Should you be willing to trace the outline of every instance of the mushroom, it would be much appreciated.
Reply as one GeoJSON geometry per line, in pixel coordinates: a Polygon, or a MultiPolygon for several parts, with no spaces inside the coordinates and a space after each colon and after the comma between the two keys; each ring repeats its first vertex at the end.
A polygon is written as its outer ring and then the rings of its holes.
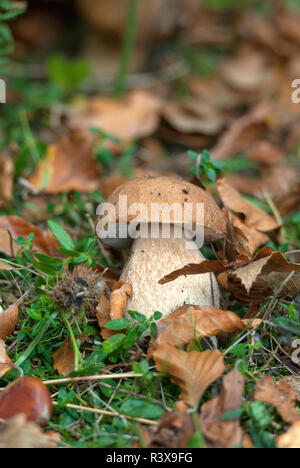
{"type": "Polygon", "coordinates": [[[219,305],[220,293],[215,276],[211,273],[199,274],[186,277],[182,276],[169,283],[162,285],[158,283],[160,279],[171,272],[191,263],[199,263],[204,260],[193,235],[203,233],[204,242],[211,242],[224,237],[226,226],[222,213],[210,193],[197,186],[179,179],[161,176],[134,179],[118,187],[103,206],[101,204],[97,227],[97,233],[105,245],[120,248],[128,247],[132,243],[130,253],[119,280],[131,283],[133,288],[132,298],[128,301],[127,310],[134,310],[144,314],[148,319],[156,311],[160,311],[165,317],[181,306],[188,304],[195,305],[219,305]],[[202,219],[199,212],[202,205],[204,207],[202,219]],[[186,212],[190,214],[188,227],[186,212]]]}

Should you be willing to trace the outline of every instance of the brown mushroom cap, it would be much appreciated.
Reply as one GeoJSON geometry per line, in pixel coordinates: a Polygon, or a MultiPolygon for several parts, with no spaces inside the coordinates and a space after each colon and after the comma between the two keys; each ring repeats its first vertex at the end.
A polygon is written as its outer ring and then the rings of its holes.
{"type": "MultiPolygon", "coordinates": [[[[165,223],[161,212],[159,220],[155,219],[151,219],[151,205],[155,203],[160,204],[166,204],[170,206],[175,203],[180,204],[183,209],[184,204],[192,204],[192,222],[195,228],[204,227],[205,242],[215,241],[225,236],[226,224],[222,213],[211,194],[207,191],[195,185],[180,179],[173,178],[165,176],[147,177],[133,179],[117,188],[111,196],[107,199],[107,203],[113,204],[116,210],[117,218],[106,219],[105,226],[114,224],[129,223],[135,220],[137,213],[133,214],[124,213],[124,210],[120,209],[120,195],[127,195],[127,206],[129,207],[136,203],[142,203],[146,206],[148,213],[147,219],[139,218],[140,223],[158,222],[165,223]],[[197,204],[204,203],[204,222],[200,225],[197,221],[196,211],[197,204]]],[[[170,222],[176,224],[182,224],[183,219],[177,219],[173,212],[170,210],[170,222]]],[[[104,216],[99,216],[98,221],[100,224],[104,216]]],[[[104,243],[111,244],[108,239],[104,239],[104,243]]],[[[125,246],[123,241],[119,247],[125,246]]],[[[120,245],[115,243],[116,248],[120,245]]]]}

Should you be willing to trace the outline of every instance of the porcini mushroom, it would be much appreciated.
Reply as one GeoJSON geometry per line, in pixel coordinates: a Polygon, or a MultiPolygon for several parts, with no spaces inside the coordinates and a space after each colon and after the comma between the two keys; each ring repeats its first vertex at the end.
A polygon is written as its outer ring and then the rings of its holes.
{"type": "Polygon", "coordinates": [[[199,263],[204,260],[197,244],[191,239],[192,233],[203,233],[203,240],[207,243],[224,237],[225,229],[225,221],[219,208],[209,192],[197,186],[179,179],[158,176],[134,179],[117,188],[107,201],[106,209],[98,217],[97,233],[106,245],[121,248],[127,247],[132,242],[130,253],[119,280],[131,283],[133,288],[133,294],[126,309],[138,311],[149,318],[156,311],[160,311],[165,317],[181,306],[188,304],[195,305],[219,305],[220,293],[216,279],[212,273],[188,276],[182,276],[171,282],[163,285],[159,284],[159,280],[167,274],[184,266],[189,263],[199,263]],[[138,234],[130,228],[131,224],[137,227],[138,234]],[[202,205],[204,207],[202,219],[199,211],[202,205]],[[187,211],[189,215],[189,226],[187,226],[187,211]],[[109,211],[110,206],[115,209],[109,211]]]}

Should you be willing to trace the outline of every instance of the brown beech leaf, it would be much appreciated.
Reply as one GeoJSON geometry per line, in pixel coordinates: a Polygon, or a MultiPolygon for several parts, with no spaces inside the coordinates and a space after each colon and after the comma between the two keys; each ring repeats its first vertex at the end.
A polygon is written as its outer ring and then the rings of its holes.
{"type": "Polygon", "coordinates": [[[115,331],[105,328],[105,324],[109,321],[119,318],[123,317],[126,310],[127,301],[132,295],[132,286],[129,284],[121,281],[107,280],[105,290],[101,296],[98,306],[96,308],[96,314],[99,326],[101,330],[101,334],[103,339],[107,339],[113,335],[120,332],[119,331],[115,331]]]}
{"type": "Polygon", "coordinates": [[[223,382],[221,391],[219,395],[211,400],[203,404],[201,408],[200,421],[202,431],[207,443],[210,448],[230,448],[241,445],[243,433],[238,419],[231,419],[227,421],[222,420],[222,416],[229,411],[240,409],[242,404],[244,389],[244,382],[243,377],[237,369],[233,369],[230,373],[223,377],[223,382]]]}
{"type": "Polygon", "coordinates": [[[180,397],[183,401],[192,407],[196,407],[208,386],[220,377],[223,373],[225,369],[223,355],[219,350],[199,352],[196,351],[186,352],[164,343],[159,346],[153,353],[154,360],[156,364],[157,369],[168,374],[173,382],[177,384],[182,390],[180,397]]]}
{"type": "Polygon", "coordinates": [[[262,85],[264,85],[268,77],[268,69],[265,62],[265,58],[263,54],[253,52],[252,50],[247,50],[242,47],[238,52],[236,57],[225,60],[221,66],[221,76],[230,86],[242,92],[248,93],[257,92],[262,85]]]}
{"type": "Polygon", "coordinates": [[[226,208],[234,211],[234,212],[243,214],[245,217],[244,221],[247,226],[256,230],[264,232],[270,231],[279,227],[275,220],[264,211],[256,206],[247,201],[232,187],[228,183],[225,178],[219,178],[217,184],[219,193],[223,203],[226,208]]]}
{"type": "Polygon", "coordinates": [[[34,174],[29,178],[29,182],[36,191],[44,191],[47,193],[59,193],[74,190],[84,192],[96,190],[100,187],[100,176],[98,164],[93,155],[97,140],[97,137],[86,131],[78,131],[63,139],[56,144],[49,146],[46,156],[38,165],[34,174]]]}
{"type": "Polygon", "coordinates": [[[257,248],[268,241],[269,237],[263,233],[260,232],[255,229],[249,227],[237,216],[223,208],[223,213],[227,223],[227,232],[225,249],[226,257],[229,261],[233,261],[237,260],[239,256],[245,256],[251,258],[257,248]]]}
{"type": "Polygon", "coordinates": [[[160,112],[162,104],[161,100],[152,92],[137,89],[130,92],[123,98],[118,100],[106,97],[94,97],[83,106],[83,108],[76,110],[73,106],[69,116],[69,124],[72,128],[79,129],[83,129],[98,128],[110,135],[117,137],[123,142],[122,147],[130,141],[153,134],[158,126],[160,117],[160,112]]]}
{"type": "MultiPolygon", "coordinates": [[[[75,355],[72,340],[68,335],[65,340],[63,344],[53,353],[52,357],[54,361],[53,367],[60,375],[67,376],[75,370],[75,355]]],[[[76,338],[80,339],[81,343],[84,343],[88,339],[88,335],[81,335],[76,337],[76,338]]]]}
{"type": "Polygon", "coordinates": [[[269,296],[273,294],[276,289],[279,296],[289,294],[294,295],[298,293],[300,288],[300,264],[291,263],[286,261],[283,254],[268,247],[259,250],[250,263],[235,270],[228,270],[219,275],[218,280],[222,287],[228,290],[235,296],[243,301],[248,302],[258,303],[265,300],[269,296]],[[288,279],[292,273],[292,276],[288,279]]]}
{"type": "Polygon", "coordinates": [[[292,167],[280,165],[278,166],[266,167],[261,170],[261,176],[253,178],[240,174],[230,174],[226,176],[227,182],[238,191],[246,195],[254,197],[264,202],[266,198],[266,194],[268,194],[274,202],[277,207],[283,197],[285,197],[293,191],[298,182],[298,175],[296,170],[292,167]]]}
{"type": "Polygon", "coordinates": [[[13,198],[13,186],[14,168],[14,164],[13,159],[6,155],[1,155],[0,158],[0,206],[5,205],[11,202],[13,198]]]}
{"type": "Polygon", "coordinates": [[[293,389],[295,392],[295,396],[298,401],[300,401],[300,377],[291,376],[284,379],[283,380],[287,382],[293,389]]]}
{"type": "Polygon", "coordinates": [[[217,260],[205,260],[199,264],[187,264],[182,268],[174,271],[159,280],[159,284],[165,284],[176,279],[177,278],[184,275],[192,275],[210,272],[216,272],[225,270],[226,266],[225,262],[217,260]]]}
{"type": "Polygon", "coordinates": [[[285,157],[285,155],[283,151],[275,145],[267,140],[260,140],[256,142],[251,148],[249,152],[249,158],[258,163],[264,166],[271,167],[279,164],[285,157]]]}
{"type": "Polygon", "coordinates": [[[289,428],[287,432],[278,436],[276,440],[276,444],[277,448],[288,449],[295,449],[300,448],[300,421],[296,422],[289,428]]]}
{"type": "Polygon", "coordinates": [[[216,146],[212,149],[211,154],[213,160],[222,160],[238,152],[246,150],[260,135],[267,127],[267,122],[271,112],[270,105],[265,104],[255,108],[248,114],[241,117],[231,124],[230,128],[221,136],[216,146]]]}
{"type": "Polygon", "coordinates": [[[0,251],[10,256],[14,256],[20,247],[13,240],[20,236],[24,237],[27,240],[29,234],[34,232],[33,246],[33,250],[48,255],[53,255],[59,245],[58,241],[55,238],[49,231],[45,231],[29,223],[20,217],[12,215],[0,216],[0,251]]]}
{"type": "Polygon", "coordinates": [[[8,356],[5,349],[5,343],[4,341],[0,339],[0,377],[1,377],[11,370],[13,367],[14,366],[13,363],[8,356]]]}
{"type": "Polygon", "coordinates": [[[16,327],[18,321],[19,313],[19,305],[20,303],[23,299],[23,297],[17,301],[13,304],[8,307],[4,311],[1,307],[0,310],[0,340],[4,340],[5,341],[7,337],[9,337],[14,331],[16,327]]]}
{"type": "Polygon", "coordinates": [[[292,424],[296,422],[300,422],[300,416],[296,408],[296,396],[295,392],[292,388],[285,380],[281,380],[276,384],[271,376],[265,375],[263,379],[259,382],[257,382],[254,395],[255,400],[261,401],[261,402],[269,404],[275,407],[282,418],[286,422],[292,424]]]}
{"type": "Polygon", "coordinates": [[[23,449],[32,448],[53,448],[53,440],[48,436],[42,432],[39,426],[31,422],[27,422],[25,415],[19,414],[10,419],[9,421],[0,423],[0,448],[12,448],[10,449],[19,448],[23,449]]]}
{"type": "Polygon", "coordinates": [[[170,125],[178,131],[182,133],[187,133],[196,134],[198,133],[210,136],[218,134],[224,125],[224,117],[215,110],[214,110],[212,106],[196,99],[190,98],[192,99],[179,102],[170,102],[163,108],[163,116],[170,125]]]}
{"type": "Polygon", "coordinates": [[[297,209],[300,204],[300,182],[295,184],[291,187],[287,193],[279,197],[280,198],[276,201],[276,205],[281,216],[285,216],[297,210],[297,209]]]}
{"type": "Polygon", "coordinates": [[[150,429],[142,431],[142,436],[146,442],[147,448],[153,448],[157,449],[162,448],[186,448],[190,439],[195,432],[195,428],[191,414],[183,414],[177,411],[174,411],[168,414],[164,414],[160,421],[158,426],[151,427],[150,429]]]}
{"type": "MultiPolygon", "coordinates": [[[[245,320],[241,320],[237,315],[230,311],[223,310],[210,306],[184,306],[158,322],[158,331],[159,335],[157,341],[158,346],[165,343],[176,347],[188,344],[196,338],[201,338],[209,336],[215,336],[222,333],[230,333],[244,329],[251,321],[245,320]]],[[[259,322],[255,321],[256,326],[259,322]]]]}

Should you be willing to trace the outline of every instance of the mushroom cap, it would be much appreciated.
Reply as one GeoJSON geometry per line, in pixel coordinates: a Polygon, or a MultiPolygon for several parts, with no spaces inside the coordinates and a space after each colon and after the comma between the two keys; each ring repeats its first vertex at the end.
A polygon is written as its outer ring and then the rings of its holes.
{"type": "MultiPolygon", "coordinates": [[[[166,205],[170,210],[170,224],[184,225],[182,216],[184,205],[191,204],[191,221],[194,229],[200,228],[204,228],[204,236],[205,242],[209,242],[217,240],[225,236],[226,228],[226,223],[221,211],[211,194],[207,191],[193,184],[178,178],[173,178],[166,176],[146,176],[148,177],[135,178],[120,186],[116,189],[106,202],[114,205],[116,212],[116,216],[99,216],[97,222],[101,230],[106,227],[108,229],[126,225],[135,220],[139,213],[139,223],[154,223],[167,224],[162,209],[158,213],[158,219],[151,217],[151,210],[153,204],[166,205]],[[143,210],[132,213],[126,212],[121,205],[121,196],[127,196],[127,208],[137,203],[145,205],[147,212],[145,217],[143,210]],[[197,212],[199,208],[196,204],[203,204],[204,208],[203,219],[199,222],[199,217],[197,212]],[[179,213],[170,209],[174,203],[182,208],[179,213]]],[[[116,239],[106,238],[102,239],[105,244],[119,248],[127,247],[131,241],[129,233],[126,239],[116,239]]]]}

